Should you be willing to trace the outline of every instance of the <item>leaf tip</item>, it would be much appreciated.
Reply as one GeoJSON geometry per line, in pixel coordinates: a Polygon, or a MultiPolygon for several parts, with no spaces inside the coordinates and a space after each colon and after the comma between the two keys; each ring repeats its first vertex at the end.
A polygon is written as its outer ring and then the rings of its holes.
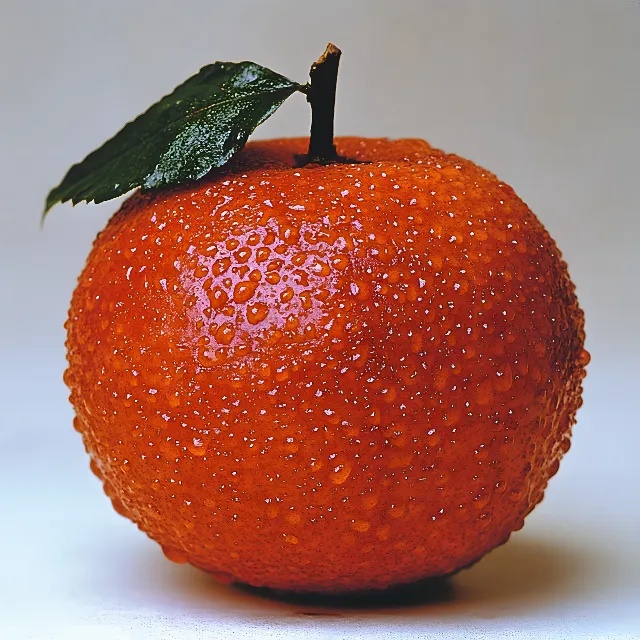
{"type": "Polygon", "coordinates": [[[52,189],[49,193],[46,198],[44,208],[42,212],[40,223],[41,228],[43,227],[45,219],[48,213],[56,203],[61,202],[56,194],[56,189],[52,189]]]}

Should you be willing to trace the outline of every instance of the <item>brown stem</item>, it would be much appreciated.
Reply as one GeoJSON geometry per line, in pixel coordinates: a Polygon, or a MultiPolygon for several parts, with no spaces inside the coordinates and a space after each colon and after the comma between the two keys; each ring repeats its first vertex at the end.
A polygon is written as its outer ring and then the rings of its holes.
{"type": "Polygon", "coordinates": [[[304,163],[313,163],[326,164],[339,160],[333,139],[334,135],[334,117],[336,89],[339,63],[342,51],[330,42],[321,57],[310,67],[310,81],[307,92],[307,100],[310,104],[312,113],[309,149],[304,163]]]}

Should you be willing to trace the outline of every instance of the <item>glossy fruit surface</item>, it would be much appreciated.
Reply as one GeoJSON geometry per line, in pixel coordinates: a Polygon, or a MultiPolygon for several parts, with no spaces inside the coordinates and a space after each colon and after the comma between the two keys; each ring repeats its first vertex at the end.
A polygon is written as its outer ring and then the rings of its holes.
{"type": "Polygon", "coordinates": [[[508,538],[538,502],[568,447],[588,355],[583,349],[583,317],[560,253],[542,225],[510,187],[467,160],[435,150],[422,140],[337,139],[338,151],[359,163],[294,168],[294,156],[306,151],[305,139],[251,142],[231,165],[192,185],[152,195],[132,195],[97,238],[73,297],[67,326],[69,368],[65,376],[92,467],[117,509],[163,546],[168,558],[207,569],[220,579],[293,590],[333,592],[380,588],[449,573],[468,565],[508,538]]]}

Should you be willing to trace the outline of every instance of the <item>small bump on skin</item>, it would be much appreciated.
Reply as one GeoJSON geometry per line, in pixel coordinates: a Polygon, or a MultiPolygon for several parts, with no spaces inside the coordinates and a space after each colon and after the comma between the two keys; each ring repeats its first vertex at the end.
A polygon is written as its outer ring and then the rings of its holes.
{"type": "Polygon", "coordinates": [[[509,186],[473,163],[430,147],[421,140],[336,139],[339,153],[361,163],[294,168],[294,155],[306,152],[306,139],[252,142],[227,166],[196,183],[153,195],[133,194],[99,235],[75,290],[66,326],[69,367],[64,376],[76,414],[74,425],[91,457],[91,467],[116,509],[161,545],[168,559],[206,569],[223,582],[237,581],[280,589],[334,592],[379,588],[449,573],[473,563],[523,525],[567,452],[589,354],[584,349],[583,319],[562,256],[544,228],[509,186]]]}

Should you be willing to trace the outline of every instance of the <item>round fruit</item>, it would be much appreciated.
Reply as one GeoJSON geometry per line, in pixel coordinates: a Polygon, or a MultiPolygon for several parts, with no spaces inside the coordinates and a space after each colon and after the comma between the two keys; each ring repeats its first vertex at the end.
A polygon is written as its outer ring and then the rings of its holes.
{"type": "Polygon", "coordinates": [[[524,524],[568,448],[588,355],[583,349],[583,318],[564,261],[549,234],[512,189],[472,162],[435,150],[422,140],[337,139],[338,152],[354,162],[296,168],[294,157],[305,152],[306,139],[251,142],[230,165],[195,184],[129,199],[97,238],[73,296],[68,323],[68,370],[65,377],[91,464],[116,508],[161,545],[169,559],[193,564],[224,580],[298,591],[338,592],[380,588],[453,572],[474,562],[524,524]]]}

